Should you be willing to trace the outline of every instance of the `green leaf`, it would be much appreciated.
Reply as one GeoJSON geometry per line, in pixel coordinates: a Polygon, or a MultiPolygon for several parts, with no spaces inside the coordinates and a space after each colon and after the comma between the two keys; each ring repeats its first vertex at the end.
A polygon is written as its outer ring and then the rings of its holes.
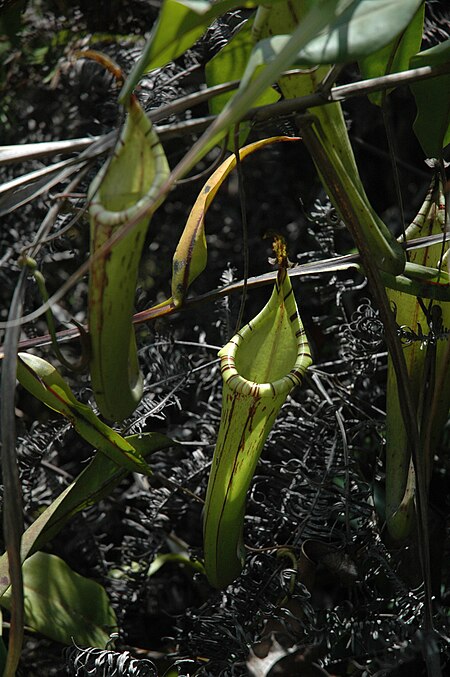
{"type": "MultiPolygon", "coordinates": [[[[208,63],[205,70],[206,78],[206,82],[209,87],[241,78],[245,70],[246,66],[254,45],[252,34],[252,29],[253,21],[247,21],[245,24],[225,47],[220,50],[208,63]]],[[[233,96],[233,92],[228,92],[214,97],[210,101],[209,106],[211,114],[218,115],[222,110],[226,104],[233,96]]],[[[259,97],[254,103],[255,107],[276,102],[281,97],[272,87],[268,87],[259,97]]]]}
{"type": "Polygon", "coordinates": [[[313,64],[334,62],[339,55],[345,60],[353,60],[380,48],[392,40],[408,23],[420,4],[419,0],[406,0],[401,3],[393,3],[389,0],[355,0],[349,5],[348,0],[324,0],[313,3],[291,35],[281,35],[262,40],[255,46],[237,92],[214,122],[177,167],[177,174],[183,175],[220,140],[231,126],[241,119],[265,89],[278,79],[281,73],[300,59],[304,62],[308,54],[313,64]],[[374,19],[376,25],[381,24],[384,32],[374,33],[374,19]],[[265,64],[265,68],[253,79],[256,68],[265,64]]]}
{"type": "MultiPolygon", "coordinates": [[[[424,5],[421,5],[410,23],[401,36],[397,36],[393,41],[381,49],[360,61],[359,65],[363,78],[369,79],[386,75],[392,73],[401,72],[408,69],[411,57],[420,49],[422,37],[424,14],[424,5]]],[[[368,95],[372,102],[377,105],[381,105],[383,97],[383,92],[375,92],[368,95]]]]}
{"type": "Polygon", "coordinates": [[[122,103],[127,100],[143,74],[153,69],[163,66],[181,55],[199,39],[210,25],[214,19],[237,7],[245,7],[250,8],[256,6],[260,3],[247,0],[240,2],[236,0],[219,0],[215,2],[208,2],[201,0],[182,1],[178,0],[164,0],[159,17],[152,31],[148,41],[139,60],[135,65],[126,81],[119,98],[122,103]]]}
{"type": "Polygon", "coordinates": [[[253,70],[245,73],[238,91],[228,103],[220,114],[201,137],[191,148],[173,171],[172,176],[177,179],[183,176],[213,147],[223,138],[231,127],[241,120],[243,116],[263,92],[277,80],[282,72],[292,64],[300,48],[305,45],[326,26],[333,14],[335,0],[323,0],[314,6],[299,26],[295,30],[289,43],[275,59],[252,80],[253,70]],[[243,81],[247,74],[247,79],[243,81]]]}
{"type": "MultiPolygon", "coordinates": [[[[117,619],[103,587],[97,583],[76,573],[61,559],[53,555],[39,552],[26,561],[23,567],[25,603],[25,623],[29,628],[63,644],[70,645],[74,644],[104,648],[108,642],[110,634],[117,626],[117,619]]],[[[10,609],[10,590],[0,599],[0,603],[4,608],[10,609]]]]}
{"type": "Polygon", "coordinates": [[[77,401],[68,385],[53,366],[39,357],[25,353],[20,353],[17,368],[17,377],[21,384],[38,399],[52,409],[60,413],[67,418],[79,434],[94,447],[97,448],[119,466],[135,472],[140,472],[148,475],[152,472],[140,454],[121,436],[106,424],[102,423],[89,407],[77,401]]]}
{"type": "MultiPolygon", "coordinates": [[[[89,464],[72,484],[67,487],[39,516],[23,534],[21,546],[21,558],[22,562],[57,534],[71,517],[78,512],[89,507],[108,495],[128,474],[128,469],[118,468],[116,464],[103,454],[97,453],[89,464]]],[[[147,433],[124,438],[144,457],[154,452],[168,448],[176,443],[165,436],[158,433],[147,433]]],[[[0,597],[10,585],[8,566],[8,558],[5,552],[0,558],[0,597]]]]}
{"type": "MultiPolygon", "coordinates": [[[[414,500],[416,488],[414,471],[407,433],[402,417],[396,377],[390,355],[388,361],[386,407],[386,522],[389,533],[395,540],[402,541],[407,537],[414,524],[414,500]]],[[[421,208],[406,232],[407,241],[417,238],[445,233],[445,197],[441,182],[438,190],[434,178],[421,208]]],[[[419,402],[426,391],[428,355],[429,346],[419,341],[403,342],[403,351],[409,378],[409,388],[414,401],[419,402]]],[[[423,307],[415,296],[391,289],[386,289],[391,306],[395,309],[397,326],[410,328],[416,334],[420,327],[426,335],[429,321],[423,311],[423,307]]],[[[434,416],[429,438],[430,449],[435,450],[448,416],[450,401],[450,381],[447,377],[440,392],[439,405],[431,412],[422,412],[434,416]]],[[[448,249],[448,242],[444,247],[439,243],[410,251],[410,264],[422,268],[441,268],[441,257],[448,249]]],[[[434,345],[435,357],[434,371],[438,375],[445,372],[446,356],[449,341],[441,339],[434,345]]],[[[436,302],[432,305],[435,312],[439,307],[443,327],[450,327],[450,304],[436,302]]],[[[436,382],[431,386],[435,397],[438,393],[438,386],[436,382]]],[[[438,281],[433,287],[440,286],[438,281]]]]}
{"type": "MultiPolygon", "coordinates": [[[[413,125],[415,133],[427,157],[432,158],[440,158],[443,150],[450,142],[450,73],[412,84],[411,88],[415,98],[417,107],[417,116],[413,125]]],[[[426,66],[436,66],[450,62],[450,39],[432,48],[419,53],[412,58],[410,64],[411,69],[426,66]]]]}
{"type": "MultiPolygon", "coordinates": [[[[384,47],[393,40],[407,27],[423,0],[403,0],[397,3],[390,0],[354,0],[350,3],[346,0],[335,0],[331,19],[317,36],[313,36],[306,45],[301,45],[291,63],[316,65],[334,63],[347,63],[371,54],[384,47]]],[[[286,47],[291,40],[291,35],[279,35],[259,41],[248,67],[249,72],[254,70],[256,66],[272,62],[286,47]]],[[[329,3],[325,0],[321,5],[329,11],[329,3]]]]}

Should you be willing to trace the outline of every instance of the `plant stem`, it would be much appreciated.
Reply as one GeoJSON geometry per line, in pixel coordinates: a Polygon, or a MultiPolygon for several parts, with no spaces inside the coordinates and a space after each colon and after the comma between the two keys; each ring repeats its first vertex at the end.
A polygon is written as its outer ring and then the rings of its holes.
{"type": "MultiPolygon", "coordinates": [[[[411,397],[409,386],[409,378],[402,348],[398,335],[395,321],[378,267],[361,231],[359,221],[351,203],[342,189],[341,180],[330,162],[318,137],[313,129],[313,120],[300,118],[299,123],[304,141],[333,198],[338,202],[341,214],[357,246],[369,285],[385,329],[386,342],[396,374],[402,415],[409,442],[416,475],[416,504],[418,520],[418,540],[425,594],[424,619],[425,642],[434,634],[430,567],[427,488],[424,464],[422,456],[416,409],[411,397]]],[[[426,657],[429,674],[437,677],[440,673],[439,665],[433,665],[434,672],[430,672],[433,655],[426,657]]]]}
{"type": "MultiPolygon", "coordinates": [[[[21,654],[24,631],[24,605],[23,582],[20,550],[23,527],[22,493],[17,464],[16,450],[15,403],[16,369],[17,365],[17,350],[20,334],[20,325],[13,325],[6,330],[4,350],[5,358],[2,368],[1,387],[1,436],[2,440],[1,463],[4,493],[3,525],[6,549],[9,562],[9,577],[12,585],[11,606],[11,618],[8,649],[4,677],[14,677],[21,654]]],[[[14,320],[21,316],[25,291],[26,271],[22,269],[15,289],[9,312],[9,319],[14,320]]]]}

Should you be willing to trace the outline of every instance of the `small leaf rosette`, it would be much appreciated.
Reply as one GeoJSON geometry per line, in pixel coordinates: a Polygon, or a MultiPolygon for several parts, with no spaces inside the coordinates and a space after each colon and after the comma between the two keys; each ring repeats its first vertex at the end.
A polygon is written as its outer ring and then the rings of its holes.
{"type": "Polygon", "coordinates": [[[243,527],[246,494],[263,446],[278,413],[291,390],[302,381],[305,372],[312,360],[304,328],[300,319],[289,276],[284,268],[280,268],[271,298],[261,312],[234,336],[220,352],[223,387],[221,422],[208,485],[204,515],[204,542],[205,566],[208,580],[214,587],[223,588],[234,580],[242,570],[244,560],[243,527]]]}

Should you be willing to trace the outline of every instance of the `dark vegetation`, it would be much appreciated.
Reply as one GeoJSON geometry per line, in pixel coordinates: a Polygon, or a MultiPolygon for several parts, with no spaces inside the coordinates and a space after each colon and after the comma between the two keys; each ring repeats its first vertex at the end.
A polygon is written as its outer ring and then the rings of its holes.
{"type": "MultiPolygon", "coordinates": [[[[383,447],[386,365],[383,329],[362,277],[346,272],[311,277],[294,285],[314,355],[314,369],[282,410],[265,447],[247,502],[245,533],[248,556],[243,574],[225,591],[216,592],[192,566],[158,557],[178,552],[194,559],[202,559],[201,501],[204,496],[220,415],[221,383],[216,354],[234,330],[240,299],[238,294],[138,327],[139,356],[145,379],[145,397],[131,418],[125,422],[126,434],[159,430],[182,444],[151,456],[152,478],[130,475],[105,499],[77,516],[45,547],[83,575],[104,585],[118,618],[119,635],[109,650],[67,647],[27,632],[20,670],[23,676],[196,674],[203,675],[389,675],[393,677],[425,674],[421,625],[423,593],[417,554],[411,545],[392,547],[383,525],[383,447]],[[284,544],[296,555],[296,562],[278,547],[284,544]]],[[[75,50],[87,45],[111,56],[127,72],[143,47],[143,36],[157,17],[159,3],[143,0],[100,2],[36,0],[11,5],[1,16],[1,144],[29,143],[104,134],[121,123],[116,85],[98,64],[71,58],[75,50]]],[[[270,243],[263,236],[274,229],[286,237],[290,258],[299,263],[350,251],[353,245],[323,190],[303,144],[274,145],[243,165],[249,240],[250,276],[269,271],[270,243]]],[[[19,387],[17,394],[18,457],[27,525],[82,470],[93,451],[66,423],[19,387]]],[[[399,233],[401,219],[381,112],[365,99],[356,99],[344,107],[360,171],[373,206],[387,224],[399,233]]],[[[205,178],[179,184],[152,220],[142,262],[136,309],[142,310],[169,296],[171,258],[188,213],[205,178]]],[[[209,254],[207,270],[194,285],[196,295],[243,277],[241,208],[236,178],[232,175],[207,216],[209,254]]],[[[448,522],[450,473],[447,428],[435,466],[430,501],[433,588],[436,598],[436,621],[443,666],[448,666],[449,563],[448,522]]],[[[200,88],[205,63],[224,43],[242,16],[237,12],[214,26],[185,56],[143,79],[137,95],[147,111],[200,88]]],[[[413,220],[430,182],[423,154],[410,128],[416,111],[410,92],[401,88],[390,97],[389,122],[395,135],[405,222],[413,220]]],[[[3,217],[0,233],[1,318],[4,322],[19,271],[16,259],[66,185],[57,185],[48,194],[3,217]]],[[[39,263],[51,293],[85,260],[89,249],[87,220],[83,215],[72,228],[40,249],[39,263]]],[[[62,330],[72,316],[84,323],[87,283],[81,280],[53,310],[62,330]]],[[[448,33],[450,19],[438,3],[429,3],[426,41],[431,45],[448,33]]],[[[61,370],[79,399],[94,406],[87,377],[61,370]]],[[[69,196],[53,230],[60,231],[84,204],[84,195],[69,196]]],[[[181,134],[163,143],[172,167],[193,141],[181,134]]],[[[0,167],[3,180],[44,166],[46,158],[0,167]]],[[[267,300],[269,290],[265,287],[249,292],[244,317],[251,318],[267,300]]],[[[252,140],[275,133],[291,133],[291,121],[279,120],[252,131],[252,140]]],[[[43,318],[24,326],[24,339],[48,333],[43,318]]],[[[33,280],[28,281],[25,313],[42,302],[33,280]]],[[[102,161],[98,160],[77,189],[84,193],[102,161]]],[[[341,82],[351,82],[358,76],[350,66],[341,74],[341,82]]],[[[218,155],[214,150],[196,170],[205,171],[218,155]]],[[[77,356],[77,341],[66,346],[66,355],[77,356]]],[[[38,352],[54,363],[48,346],[38,352]]],[[[207,113],[207,106],[195,110],[195,117],[207,113]]]]}

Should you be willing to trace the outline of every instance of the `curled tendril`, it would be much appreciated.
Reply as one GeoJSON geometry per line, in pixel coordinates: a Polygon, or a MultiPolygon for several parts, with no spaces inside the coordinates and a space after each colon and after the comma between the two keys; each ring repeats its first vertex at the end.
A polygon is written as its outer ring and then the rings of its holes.
{"type": "Polygon", "coordinates": [[[134,659],[128,651],[122,652],[118,652],[93,648],[82,649],[75,646],[65,651],[66,664],[68,669],[68,674],[73,677],[84,677],[90,675],[96,675],[96,677],[157,677],[157,669],[153,662],[147,659],[134,659]]]}

